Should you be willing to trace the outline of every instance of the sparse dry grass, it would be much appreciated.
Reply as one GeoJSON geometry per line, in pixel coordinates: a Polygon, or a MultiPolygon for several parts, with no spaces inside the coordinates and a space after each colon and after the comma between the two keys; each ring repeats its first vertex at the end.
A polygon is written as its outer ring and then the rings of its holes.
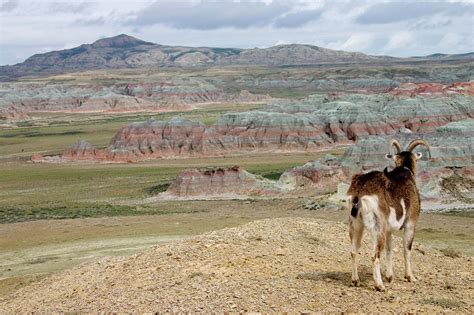
{"type": "Polygon", "coordinates": [[[461,257],[461,253],[459,251],[452,248],[447,248],[439,250],[446,256],[452,258],[459,258],[461,257]]]}
{"type": "Polygon", "coordinates": [[[440,306],[445,309],[457,309],[463,307],[465,304],[461,301],[448,298],[427,298],[429,299],[424,299],[423,298],[422,303],[435,305],[440,306]]]}

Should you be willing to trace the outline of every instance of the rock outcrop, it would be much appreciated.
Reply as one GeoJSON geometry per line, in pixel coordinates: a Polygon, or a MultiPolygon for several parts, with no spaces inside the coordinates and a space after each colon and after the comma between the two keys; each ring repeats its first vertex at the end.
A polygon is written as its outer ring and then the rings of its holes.
{"type": "Polygon", "coordinates": [[[337,158],[331,155],[326,155],[326,156],[316,161],[309,162],[302,166],[296,167],[289,169],[282,174],[276,184],[276,186],[281,188],[282,190],[291,194],[298,193],[306,193],[308,192],[315,195],[334,193],[337,189],[337,185],[342,182],[346,182],[350,177],[346,169],[342,168],[339,163],[337,158]]]}
{"type": "Polygon", "coordinates": [[[159,158],[174,157],[188,157],[202,151],[202,140],[206,131],[206,127],[202,123],[180,118],[174,118],[169,121],[148,121],[144,123],[135,123],[121,129],[117,133],[111,141],[111,145],[107,148],[108,156],[114,160],[138,160],[146,157],[151,158],[155,157],[159,158]]]}
{"type": "MultiPolygon", "coordinates": [[[[263,110],[229,113],[223,115],[211,126],[181,118],[175,118],[169,121],[150,121],[132,124],[119,130],[112,140],[108,148],[99,154],[98,160],[123,161],[134,161],[155,158],[163,158],[197,156],[215,156],[238,152],[275,152],[316,151],[335,145],[347,145],[361,139],[360,146],[365,145],[364,141],[378,142],[377,137],[385,138],[394,136],[408,140],[411,137],[432,136],[435,144],[441,136],[441,143],[449,137],[455,137],[460,133],[467,132],[468,137],[472,132],[469,128],[469,119],[474,116],[474,102],[471,96],[457,94],[439,97],[408,96],[349,94],[341,95],[315,95],[300,101],[276,101],[263,110]],[[446,124],[448,132],[437,128],[446,124]],[[457,124],[447,123],[466,120],[457,124]]],[[[370,152],[366,158],[369,163],[376,163],[377,159],[372,157],[370,152]]],[[[357,158],[365,159],[365,153],[357,153],[357,158]]],[[[367,168],[359,160],[361,168],[367,168]]],[[[360,150],[359,146],[352,150],[360,150]]]]}
{"type": "Polygon", "coordinates": [[[408,95],[412,96],[421,95],[430,95],[443,96],[455,94],[464,94],[474,96],[474,80],[469,82],[457,82],[452,84],[446,85],[438,83],[404,83],[397,87],[390,90],[390,93],[397,95],[408,95]]]}
{"type": "MultiPolygon", "coordinates": [[[[424,147],[420,146],[419,149],[423,154],[424,158],[419,162],[422,167],[469,167],[473,165],[474,157],[474,119],[470,119],[461,121],[452,122],[440,127],[436,128],[434,133],[420,134],[415,134],[409,133],[396,135],[404,147],[413,139],[422,137],[430,143],[432,159],[427,163],[426,158],[428,155],[424,147]]],[[[387,162],[384,155],[388,152],[387,144],[390,137],[368,137],[359,140],[352,146],[348,148],[341,160],[341,164],[346,167],[357,170],[358,169],[366,170],[384,167],[387,162]]]]}
{"type": "Polygon", "coordinates": [[[190,110],[198,106],[202,106],[215,103],[260,103],[270,101],[270,97],[263,95],[255,95],[244,90],[239,93],[227,93],[211,84],[202,80],[197,79],[181,80],[177,79],[168,81],[149,83],[141,83],[117,84],[110,86],[101,85],[59,84],[4,84],[1,89],[0,112],[6,110],[33,114],[37,112],[64,112],[87,113],[92,112],[111,113],[134,112],[158,112],[190,110]]]}
{"type": "Polygon", "coordinates": [[[0,122],[3,121],[10,121],[25,120],[30,118],[29,115],[24,112],[13,106],[8,106],[2,107],[1,102],[0,103],[0,122]]]}
{"type": "Polygon", "coordinates": [[[232,167],[207,168],[193,169],[185,169],[178,174],[176,179],[169,187],[165,193],[160,194],[160,199],[175,199],[179,198],[192,199],[230,199],[253,196],[274,195],[280,191],[274,187],[272,181],[248,172],[238,166],[232,167]]]}
{"type": "MultiPolygon", "coordinates": [[[[422,152],[424,157],[418,163],[417,183],[420,190],[421,197],[424,202],[432,202],[438,208],[441,203],[444,207],[448,203],[452,203],[452,208],[461,208],[468,204],[474,203],[473,197],[465,194],[474,189],[472,172],[474,163],[474,120],[470,119],[462,121],[453,122],[441,127],[436,128],[435,132],[423,135],[417,134],[399,134],[398,138],[404,148],[412,139],[423,137],[431,146],[431,159],[427,159],[429,155],[425,148],[421,146],[415,150],[422,152]],[[458,179],[460,185],[454,186],[450,189],[446,189],[445,184],[451,182],[458,179]]],[[[387,143],[390,137],[369,137],[360,140],[347,149],[339,162],[342,169],[348,174],[362,171],[381,170],[391,163],[384,158],[388,151],[387,143]]]]}
{"type": "MultiPolygon", "coordinates": [[[[325,78],[320,78],[325,76],[311,77],[311,73],[306,77],[297,76],[293,77],[286,74],[285,76],[272,76],[260,77],[244,76],[236,80],[236,83],[244,87],[255,87],[263,90],[268,89],[289,89],[319,91],[325,92],[330,91],[386,91],[398,87],[401,82],[393,79],[379,78],[368,78],[363,75],[349,78],[338,75],[338,73],[331,73],[325,78]]],[[[405,80],[411,80],[406,77],[405,80]]]]}
{"type": "Polygon", "coordinates": [[[310,162],[300,167],[292,168],[284,172],[277,181],[267,179],[250,173],[238,166],[230,167],[202,168],[198,169],[194,168],[182,170],[166,191],[157,197],[153,197],[148,200],[177,199],[228,199],[258,197],[291,197],[334,193],[336,185],[342,181],[347,181],[348,176],[339,165],[335,157],[328,155],[322,160],[310,162]]]}
{"type": "MultiPolygon", "coordinates": [[[[200,198],[222,196],[244,195],[275,196],[276,191],[278,196],[313,195],[318,195],[336,192],[340,183],[349,183],[353,174],[373,170],[381,170],[392,164],[384,158],[388,151],[387,143],[392,136],[370,136],[359,140],[353,145],[347,148],[343,156],[339,158],[328,155],[316,161],[309,162],[302,166],[289,169],[282,174],[278,181],[268,181],[254,176],[237,167],[228,169],[188,169],[181,172],[165,194],[169,198],[175,197],[182,198],[200,198]]],[[[434,202],[439,204],[449,202],[473,203],[474,197],[469,194],[473,190],[474,170],[473,166],[474,150],[474,120],[467,120],[450,123],[437,129],[435,133],[423,136],[431,145],[431,159],[428,161],[428,153],[425,148],[421,146],[415,150],[423,152],[424,158],[418,162],[418,169],[417,180],[423,202],[434,202]],[[446,189],[445,184],[459,177],[460,185],[454,186],[450,189],[446,189]]],[[[395,134],[404,148],[412,140],[420,136],[419,134],[395,134]]]]}

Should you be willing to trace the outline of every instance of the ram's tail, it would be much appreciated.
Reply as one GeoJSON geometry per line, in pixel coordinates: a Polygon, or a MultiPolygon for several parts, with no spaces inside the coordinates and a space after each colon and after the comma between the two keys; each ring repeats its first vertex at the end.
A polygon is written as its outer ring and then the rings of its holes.
{"type": "Polygon", "coordinates": [[[361,203],[360,205],[360,201],[358,197],[359,196],[354,196],[356,197],[353,197],[350,203],[351,209],[351,216],[355,218],[357,217],[359,210],[361,203]]]}

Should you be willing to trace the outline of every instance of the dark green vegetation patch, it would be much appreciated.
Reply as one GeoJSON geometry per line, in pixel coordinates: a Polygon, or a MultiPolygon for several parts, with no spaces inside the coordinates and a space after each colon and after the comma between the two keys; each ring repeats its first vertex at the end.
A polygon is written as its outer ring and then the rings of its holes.
{"type": "Polygon", "coordinates": [[[150,215],[177,213],[202,212],[206,210],[200,209],[186,209],[182,210],[162,209],[153,206],[139,205],[135,206],[123,205],[114,205],[106,203],[81,203],[77,203],[59,204],[55,204],[47,206],[30,207],[22,206],[0,208],[0,223],[8,223],[29,221],[36,220],[59,219],[68,219],[94,217],[121,216],[150,215]]]}
{"type": "Polygon", "coordinates": [[[284,170],[274,170],[276,171],[263,172],[257,175],[261,175],[263,177],[268,179],[278,181],[282,174],[283,174],[284,170]]]}
{"type": "Polygon", "coordinates": [[[149,195],[153,196],[158,194],[167,190],[171,183],[170,182],[166,182],[164,183],[160,183],[160,184],[145,188],[145,191],[147,195],[149,195]]]}

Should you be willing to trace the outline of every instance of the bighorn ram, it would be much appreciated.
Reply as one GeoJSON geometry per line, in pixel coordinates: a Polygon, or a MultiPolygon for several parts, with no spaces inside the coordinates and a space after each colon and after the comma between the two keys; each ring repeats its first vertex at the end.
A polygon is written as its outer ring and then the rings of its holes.
{"type": "Polygon", "coordinates": [[[416,161],[422,157],[421,153],[411,153],[419,144],[427,147],[431,159],[430,146],[423,140],[413,140],[407,147],[406,151],[401,151],[401,144],[396,140],[391,140],[389,144],[389,153],[392,146],[398,151],[395,155],[387,154],[386,157],[395,161],[396,167],[390,172],[385,168],[383,172],[375,171],[364,174],[358,174],[353,176],[351,184],[347,193],[347,202],[350,212],[349,233],[352,243],[351,252],[353,269],[352,270],[352,283],[356,286],[360,285],[357,267],[358,263],[358,254],[361,243],[364,227],[373,235],[373,274],[376,289],[381,291],[385,290],[381,276],[380,255],[386,245],[386,278],[389,283],[393,280],[392,259],[392,249],[391,235],[393,231],[404,229],[404,238],[405,280],[415,281],[411,267],[411,251],[415,228],[420,212],[420,199],[415,180],[416,172],[416,161]]]}

